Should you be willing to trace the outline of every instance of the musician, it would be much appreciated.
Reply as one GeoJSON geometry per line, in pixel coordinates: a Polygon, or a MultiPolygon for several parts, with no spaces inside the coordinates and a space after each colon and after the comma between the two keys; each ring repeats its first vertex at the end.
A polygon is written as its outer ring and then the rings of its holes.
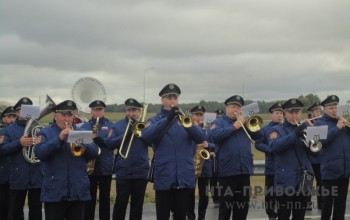
{"type": "MultiPolygon", "coordinates": [[[[208,193],[210,190],[209,180],[212,175],[212,162],[210,157],[209,159],[205,160],[202,167],[201,174],[198,178],[198,191],[199,195],[198,210],[198,219],[200,220],[205,219],[206,210],[208,205],[209,200],[208,193]]],[[[205,109],[202,105],[197,105],[190,110],[191,115],[192,119],[194,125],[198,126],[203,129],[203,122],[205,109]]],[[[193,190],[193,198],[187,214],[187,219],[195,219],[194,208],[195,210],[195,190],[193,190]]],[[[215,148],[215,145],[206,141],[204,141],[201,145],[202,148],[207,150],[210,152],[214,152],[215,148]]],[[[197,144],[194,144],[194,152],[196,152],[197,144]]]]}
{"type": "Polygon", "coordinates": [[[40,195],[42,179],[42,171],[40,163],[32,164],[26,161],[23,155],[22,151],[24,147],[29,147],[33,145],[33,139],[24,135],[26,124],[29,118],[20,117],[21,105],[32,105],[32,101],[28,97],[23,97],[12,107],[16,110],[17,120],[6,128],[4,132],[4,138],[3,143],[1,146],[1,151],[3,155],[9,155],[11,163],[10,164],[10,205],[8,219],[23,219],[23,209],[27,195],[28,193],[29,220],[42,220],[42,210],[41,212],[42,205],[40,201],[40,195]]]}
{"type": "Polygon", "coordinates": [[[332,219],[344,219],[345,213],[348,189],[350,172],[350,148],[349,150],[350,142],[350,128],[344,124],[344,120],[337,116],[337,106],[339,102],[339,98],[335,95],[331,95],[321,102],[324,112],[323,116],[315,122],[315,126],[328,125],[327,139],[321,140],[322,144],[321,156],[321,171],[322,185],[325,190],[330,193],[322,195],[322,210],[321,219],[324,220],[331,219],[332,211],[333,213],[332,219]]]}
{"type": "MultiPolygon", "coordinates": [[[[91,160],[96,158],[98,154],[98,149],[96,143],[87,144],[83,144],[79,151],[84,153],[80,156],[73,155],[71,147],[67,140],[69,132],[77,129],[73,123],[73,112],[77,105],[72,100],[67,100],[62,102],[54,107],[54,119],[51,125],[42,129],[37,138],[38,143],[35,147],[34,152],[41,161],[43,168],[43,174],[44,174],[42,186],[41,199],[44,203],[45,213],[45,220],[61,220],[65,219],[70,220],[84,220],[84,209],[86,201],[91,200],[90,191],[90,184],[86,169],[86,164],[87,160],[91,160]]],[[[76,147],[77,152],[80,149],[76,147]]]]}
{"type": "Polygon", "coordinates": [[[279,124],[283,122],[284,115],[281,103],[277,102],[272,105],[269,109],[269,111],[271,114],[271,121],[265,126],[260,130],[261,134],[261,138],[255,141],[255,145],[256,149],[260,151],[265,153],[265,191],[266,189],[265,198],[265,206],[266,212],[270,220],[277,218],[276,205],[276,199],[275,195],[272,190],[274,185],[274,156],[271,152],[271,149],[269,145],[269,136],[274,126],[279,124]]]}
{"type": "MultiPolygon", "coordinates": [[[[213,193],[212,194],[212,198],[214,205],[215,208],[218,208],[220,204],[219,192],[218,183],[218,170],[217,166],[218,166],[215,152],[211,154],[212,168],[212,176],[210,179],[210,187],[213,193]]],[[[221,109],[219,109],[215,111],[216,115],[216,119],[221,118],[224,113],[225,112],[221,109]]]]}
{"type": "Polygon", "coordinates": [[[292,98],[287,101],[282,105],[285,115],[285,120],[282,124],[274,126],[269,136],[270,147],[275,159],[274,176],[274,184],[277,202],[277,210],[278,220],[289,220],[291,214],[292,212],[293,219],[304,219],[306,210],[307,198],[307,194],[298,192],[303,170],[309,170],[312,174],[312,168],[307,149],[302,140],[299,140],[304,137],[306,127],[306,124],[302,124],[298,126],[300,119],[303,106],[302,102],[300,100],[292,98]]]}
{"type": "MultiPolygon", "coordinates": [[[[9,205],[10,199],[9,201],[10,191],[9,185],[10,173],[10,157],[6,155],[3,155],[1,151],[1,147],[0,148],[0,219],[7,219],[8,214],[9,210],[9,205]]],[[[4,132],[6,127],[13,123],[16,119],[16,112],[13,108],[13,106],[8,106],[2,113],[1,115],[4,126],[0,131],[0,147],[2,144],[4,140],[4,132]]]]}
{"type": "Polygon", "coordinates": [[[225,100],[225,114],[220,118],[214,121],[209,131],[210,139],[216,144],[216,156],[218,160],[218,172],[219,184],[221,188],[221,198],[219,210],[219,219],[230,219],[231,213],[232,211],[233,219],[246,219],[249,207],[249,201],[250,197],[249,193],[250,179],[250,175],[253,174],[253,161],[251,149],[251,142],[244,130],[242,128],[245,122],[244,118],[240,116],[241,108],[244,104],[244,100],[240,95],[235,95],[225,100]]]}
{"type": "MultiPolygon", "coordinates": [[[[322,195],[321,188],[321,182],[320,161],[320,152],[310,152],[310,158],[316,181],[317,197],[317,207],[318,209],[322,209],[322,198],[321,193],[322,195]]],[[[314,126],[313,125],[322,114],[322,110],[321,107],[320,102],[316,101],[306,110],[309,112],[309,117],[306,121],[310,126],[314,126]]],[[[310,199],[308,202],[307,210],[312,210],[312,206],[311,197],[310,195],[310,199]]]]}
{"type": "Polygon", "coordinates": [[[113,220],[124,220],[129,199],[131,199],[129,218],[134,220],[141,219],[143,210],[144,197],[147,184],[147,177],[149,166],[148,146],[142,137],[136,137],[133,133],[133,125],[139,121],[142,113],[147,114],[142,110],[143,106],[138,101],[132,98],[128,98],[125,102],[126,117],[123,119],[115,123],[109,133],[109,136],[106,142],[109,148],[114,149],[118,148],[119,152],[116,156],[116,161],[115,165],[116,173],[116,190],[117,194],[113,212],[113,220]],[[129,144],[130,145],[129,152],[127,153],[129,144]],[[128,123],[130,123],[128,128],[127,130],[128,123]]]}
{"type": "Polygon", "coordinates": [[[154,154],[154,162],[155,166],[154,173],[154,186],[156,197],[156,212],[158,220],[169,219],[171,207],[173,210],[175,219],[185,220],[187,208],[190,201],[193,190],[195,187],[195,178],[193,154],[193,142],[200,145],[205,139],[205,134],[203,130],[192,123],[180,123],[179,117],[184,115],[178,106],[179,100],[178,98],[181,93],[180,88],[174,84],[168,84],[158,93],[161,98],[162,106],[161,111],[155,116],[149,119],[143,132],[143,138],[148,143],[152,143],[154,154]]]}
{"type": "Polygon", "coordinates": [[[105,117],[105,110],[106,106],[104,102],[100,100],[95,100],[88,105],[91,110],[91,119],[87,122],[81,125],[80,129],[93,131],[94,126],[98,126],[98,132],[97,137],[94,142],[99,146],[101,152],[95,161],[95,166],[90,168],[94,170],[89,173],[90,187],[91,200],[86,203],[85,210],[85,220],[93,220],[95,216],[95,208],[96,204],[97,188],[99,189],[99,220],[110,220],[110,194],[112,175],[113,169],[114,157],[113,150],[107,147],[105,143],[108,133],[112,126],[112,122],[105,117]]]}

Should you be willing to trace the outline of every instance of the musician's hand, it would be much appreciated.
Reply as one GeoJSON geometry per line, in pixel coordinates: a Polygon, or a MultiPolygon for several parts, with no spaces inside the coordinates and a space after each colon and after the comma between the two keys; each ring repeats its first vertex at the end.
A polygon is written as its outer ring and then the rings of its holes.
{"type": "Polygon", "coordinates": [[[237,118],[238,119],[234,122],[233,126],[237,129],[241,128],[242,126],[243,124],[244,126],[245,121],[246,120],[242,117],[238,115],[237,118]]]}
{"type": "Polygon", "coordinates": [[[136,119],[132,118],[130,118],[130,126],[132,126],[137,122],[136,119]]]}
{"type": "Polygon", "coordinates": [[[309,119],[305,119],[305,123],[309,125],[309,126],[313,126],[313,124],[311,120],[309,119]]]}
{"type": "Polygon", "coordinates": [[[33,139],[30,137],[26,136],[22,136],[20,139],[20,142],[23,147],[31,147],[29,146],[33,145],[33,139]]]}
{"type": "Polygon", "coordinates": [[[204,141],[202,144],[203,149],[204,148],[208,148],[209,145],[207,141],[204,141]]]}
{"type": "Polygon", "coordinates": [[[59,135],[59,139],[62,141],[68,138],[68,135],[71,129],[70,128],[66,128],[62,130],[59,135]]]}
{"type": "Polygon", "coordinates": [[[345,126],[345,121],[343,119],[339,119],[336,126],[340,129],[344,128],[345,126]]]}
{"type": "Polygon", "coordinates": [[[174,107],[170,110],[168,115],[167,118],[168,121],[172,121],[173,118],[179,114],[179,108],[176,106],[174,107]]]}
{"type": "Polygon", "coordinates": [[[263,137],[262,136],[260,132],[261,131],[258,131],[254,132],[249,132],[249,133],[251,137],[254,141],[259,140],[263,137]]]}
{"type": "Polygon", "coordinates": [[[104,147],[105,146],[105,142],[104,142],[103,138],[99,137],[97,137],[93,139],[93,141],[96,145],[100,147],[104,147]]]}
{"type": "Polygon", "coordinates": [[[294,131],[295,135],[299,137],[303,137],[304,133],[305,135],[305,130],[307,127],[307,125],[305,124],[301,124],[301,125],[295,128],[294,131]]]}

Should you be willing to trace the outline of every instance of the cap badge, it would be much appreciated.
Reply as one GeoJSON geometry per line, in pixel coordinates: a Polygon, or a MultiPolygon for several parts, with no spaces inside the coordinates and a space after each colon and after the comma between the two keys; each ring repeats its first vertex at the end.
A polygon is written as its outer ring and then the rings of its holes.
{"type": "Polygon", "coordinates": [[[296,100],[294,99],[292,99],[291,102],[292,104],[296,104],[296,100]]]}
{"type": "Polygon", "coordinates": [[[170,84],[169,87],[169,89],[174,89],[175,88],[174,84],[170,84]]]}
{"type": "Polygon", "coordinates": [[[235,100],[240,100],[240,97],[238,96],[234,97],[237,99],[235,100]]]}
{"type": "Polygon", "coordinates": [[[29,101],[25,98],[23,98],[23,102],[26,103],[29,101]]]}
{"type": "Polygon", "coordinates": [[[96,104],[99,105],[100,103],[100,101],[96,101],[96,104]]]}
{"type": "Polygon", "coordinates": [[[67,104],[67,106],[72,106],[74,104],[70,101],[68,101],[67,104]]]}
{"type": "Polygon", "coordinates": [[[134,100],[132,99],[129,100],[130,103],[134,103],[134,100]]]}
{"type": "Polygon", "coordinates": [[[335,96],[333,94],[331,97],[332,100],[335,100],[335,96]]]}

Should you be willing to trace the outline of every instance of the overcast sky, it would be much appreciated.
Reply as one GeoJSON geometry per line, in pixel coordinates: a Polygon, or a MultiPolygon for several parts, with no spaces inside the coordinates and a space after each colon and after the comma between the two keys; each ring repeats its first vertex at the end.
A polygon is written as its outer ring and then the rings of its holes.
{"type": "Polygon", "coordinates": [[[337,94],[343,103],[350,99],[350,0],[230,0],[226,1],[208,0],[164,0],[134,1],[100,0],[96,1],[78,0],[45,1],[39,0],[0,0],[0,101],[8,101],[11,105],[24,96],[30,97],[36,104],[47,93],[57,103],[66,99],[72,99],[71,91],[75,82],[80,78],[89,76],[98,79],[103,85],[107,94],[107,104],[122,103],[131,96],[142,102],[144,98],[144,85],[146,102],[160,103],[159,92],[166,83],[175,83],[183,90],[179,102],[222,101],[231,96],[238,94],[252,100],[268,100],[287,99],[316,92],[322,100],[331,94],[337,94]]]}

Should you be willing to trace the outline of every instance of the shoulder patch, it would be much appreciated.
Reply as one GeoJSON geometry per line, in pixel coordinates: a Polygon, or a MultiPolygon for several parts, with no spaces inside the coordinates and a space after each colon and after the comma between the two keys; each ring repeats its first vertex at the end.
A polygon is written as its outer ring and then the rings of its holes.
{"type": "Polygon", "coordinates": [[[210,129],[215,129],[216,128],[216,124],[212,124],[210,127],[210,129]]]}
{"type": "Polygon", "coordinates": [[[4,139],[4,136],[0,136],[0,144],[3,143],[4,139]]]}
{"type": "Polygon", "coordinates": [[[269,138],[272,139],[276,139],[278,137],[278,133],[275,131],[274,131],[270,133],[269,138]]]}
{"type": "Polygon", "coordinates": [[[42,138],[40,134],[39,136],[37,136],[35,140],[35,144],[39,144],[40,143],[42,138]]]}

